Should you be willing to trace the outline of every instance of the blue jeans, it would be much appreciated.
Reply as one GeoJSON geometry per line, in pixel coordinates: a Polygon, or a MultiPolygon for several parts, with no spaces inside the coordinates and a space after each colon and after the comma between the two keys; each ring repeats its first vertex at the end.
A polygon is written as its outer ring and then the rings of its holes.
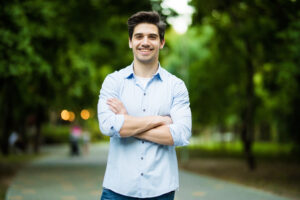
{"type": "Polygon", "coordinates": [[[174,200],[174,198],[175,192],[173,191],[162,195],[157,197],[149,198],[138,198],[130,197],[119,194],[116,193],[108,189],[104,188],[103,189],[101,200],[174,200]]]}

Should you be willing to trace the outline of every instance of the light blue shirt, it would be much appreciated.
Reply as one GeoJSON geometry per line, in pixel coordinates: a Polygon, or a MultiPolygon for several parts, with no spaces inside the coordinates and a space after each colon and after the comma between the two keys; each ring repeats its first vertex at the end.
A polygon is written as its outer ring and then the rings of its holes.
{"type": "Polygon", "coordinates": [[[106,170],[104,178],[103,187],[126,196],[141,198],[155,197],[177,189],[179,186],[178,169],[175,146],[181,146],[188,145],[191,134],[191,113],[188,94],[186,87],[183,81],[168,72],[159,66],[158,70],[150,80],[144,89],[137,83],[133,68],[133,64],[127,67],[108,75],[104,81],[100,92],[98,104],[98,115],[100,130],[105,135],[110,136],[110,143],[109,152],[106,170]],[[173,123],[169,125],[170,130],[174,142],[174,146],[161,145],[151,142],[138,139],[131,137],[121,138],[119,132],[124,122],[124,115],[114,114],[109,108],[106,102],[108,98],[117,98],[122,101],[129,115],[138,117],[141,116],[171,116],[173,123]]]}

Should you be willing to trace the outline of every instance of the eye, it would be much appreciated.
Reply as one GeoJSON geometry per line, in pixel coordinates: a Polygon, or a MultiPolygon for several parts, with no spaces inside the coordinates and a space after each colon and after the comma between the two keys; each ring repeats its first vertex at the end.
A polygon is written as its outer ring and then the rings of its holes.
{"type": "Polygon", "coordinates": [[[143,35],[139,34],[137,34],[134,36],[136,37],[134,38],[139,40],[143,38],[143,35]]]}
{"type": "Polygon", "coordinates": [[[151,35],[153,34],[149,35],[149,39],[154,40],[158,39],[157,38],[157,35],[151,35]]]}

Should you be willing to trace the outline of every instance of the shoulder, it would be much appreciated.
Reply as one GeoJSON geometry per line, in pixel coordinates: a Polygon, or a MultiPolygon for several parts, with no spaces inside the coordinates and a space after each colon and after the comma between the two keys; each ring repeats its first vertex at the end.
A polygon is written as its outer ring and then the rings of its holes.
{"type": "Polygon", "coordinates": [[[128,66],[126,67],[121,69],[113,72],[107,75],[105,79],[105,82],[116,83],[120,83],[126,76],[126,75],[130,69],[130,66],[128,66]]]}
{"type": "Polygon", "coordinates": [[[172,74],[165,69],[163,68],[161,68],[161,70],[164,80],[166,80],[168,83],[169,84],[174,87],[181,85],[184,85],[185,87],[185,84],[183,80],[172,74]]]}
{"type": "Polygon", "coordinates": [[[183,80],[172,74],[166,70],[164,69],[162,69],[163,77],[164,75],[164,80],[166,81],[170,88],[172,93],[173,97],[188,97],[188,91],[186,86],[183,80]]]}

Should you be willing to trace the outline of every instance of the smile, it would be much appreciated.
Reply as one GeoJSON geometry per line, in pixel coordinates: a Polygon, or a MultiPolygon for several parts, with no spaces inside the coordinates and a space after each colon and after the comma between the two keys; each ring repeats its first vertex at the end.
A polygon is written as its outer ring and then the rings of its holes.
{"type": "Polygon", "coordinates": [[[139,51],[146,52],[154,50],[152,49],[146,49],[138,48],[139,51]]]}
{"type": "Polygon", "coordinates": [[[143,48],[138,48],[138,50],[142,55],[146,55],[150,54],[153,50],[154,49],[147,49],[149,48],[145,49],[143,48]]]}

